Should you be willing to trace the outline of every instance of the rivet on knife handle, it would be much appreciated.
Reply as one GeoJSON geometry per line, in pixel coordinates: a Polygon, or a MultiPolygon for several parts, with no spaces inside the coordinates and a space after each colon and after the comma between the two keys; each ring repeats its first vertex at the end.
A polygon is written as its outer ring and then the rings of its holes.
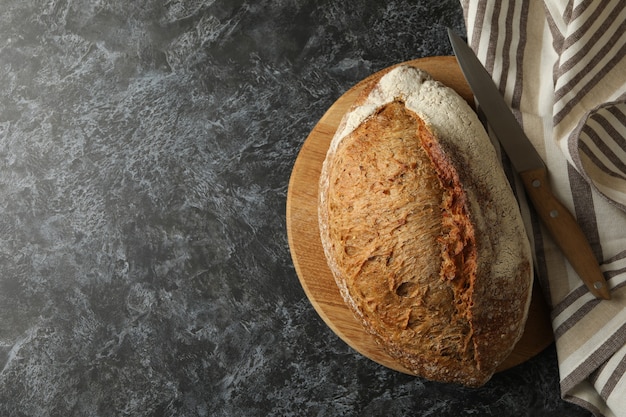
{"type": "Polygon", "coordinates": [[[585,236],[574,218],[566,208],[554,196],[549,185],[546,171],[543,168],[519,173],[529,197],[539,216],[559,247],[567,258],[574,269],[592,294],[598,298],[609,300],[611,298],[607,284],[599,267],[594,254],[585,236]]]}

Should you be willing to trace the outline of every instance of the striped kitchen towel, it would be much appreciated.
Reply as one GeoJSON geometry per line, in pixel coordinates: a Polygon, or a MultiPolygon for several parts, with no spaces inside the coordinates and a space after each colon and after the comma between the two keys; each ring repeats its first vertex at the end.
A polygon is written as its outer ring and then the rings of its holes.
{"type": "Polygon", "coordinates": [[[597,416],[626,416],[626,0],[460,0],[466,22],[468,42],[489,72],[548,166],[552,187],[557,195],[575,215],[595,251],[611,290],[612,301],[599,301],[590,294],[547,234],[526,202],[519,180],[514,181],[529,235],[535,250],[535,262],[538,279],[551,306],[553,326],[558,356],[562,398],[587,408],[597,416]]]}

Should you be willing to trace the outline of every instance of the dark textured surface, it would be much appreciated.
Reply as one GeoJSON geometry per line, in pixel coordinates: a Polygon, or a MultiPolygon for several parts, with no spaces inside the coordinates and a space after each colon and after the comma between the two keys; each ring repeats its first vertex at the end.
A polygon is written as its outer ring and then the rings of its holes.
{"type": "Polygon", "coordinates": [[[280,0],[150,1],[42,1],[2,0],[0,30],[0,416],[265,416],[269,415],[422,416],[588,416],[583,410],[559,400],[557,362],[552,348],[522,366],[495,376],[484,388],[473,390],[433,383],[387,370],[353,352],[322,323],[303,293],[291,262],[285,228],[285,200],[290,172],[300,146],[321,115],[349,87],[372,72],[401,61],[426,56],[451,54],[444,25],[463,31],[462,12],[457,1],[280,0]]]}

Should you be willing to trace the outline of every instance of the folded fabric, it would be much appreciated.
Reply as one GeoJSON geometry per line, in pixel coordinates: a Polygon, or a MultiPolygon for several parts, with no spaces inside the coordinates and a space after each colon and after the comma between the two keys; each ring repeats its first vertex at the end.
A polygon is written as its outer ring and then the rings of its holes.
{"type": "Polygon", "coordinates": [[[562,398],[587,408],[597,416],[626,416],[626,0],[546,0],[542,2],[527,0],[461,0],[467,29],[468,42],[489,72],[548,167],[552,188],[574,215],[588,238],[611,290],[612,300],[600,301],[590,294],[529,207],[519,180],[511,174],[535,254],[535,263],[538,279],[552,310],[552,320],[558,356],[562,398]]]}

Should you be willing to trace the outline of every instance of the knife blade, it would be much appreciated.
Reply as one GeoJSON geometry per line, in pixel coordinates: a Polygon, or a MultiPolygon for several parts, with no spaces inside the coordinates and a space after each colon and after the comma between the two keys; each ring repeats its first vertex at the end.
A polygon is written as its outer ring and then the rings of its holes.
{"type": "Polygon", "coordinates": [[[472,50],[461,38],[448,28],[448,34],[459,65],[488,123],[511,162],[514,169],[519,174],[529,199],[542,222],[575,271],[593,295],[598,298],[610,300],[610,293],[607,284],[591,247],[584,233],[571,213],[557,198],[550,187],[547,167],[519,124],[500,93],[489,74],[472,50]]]}

